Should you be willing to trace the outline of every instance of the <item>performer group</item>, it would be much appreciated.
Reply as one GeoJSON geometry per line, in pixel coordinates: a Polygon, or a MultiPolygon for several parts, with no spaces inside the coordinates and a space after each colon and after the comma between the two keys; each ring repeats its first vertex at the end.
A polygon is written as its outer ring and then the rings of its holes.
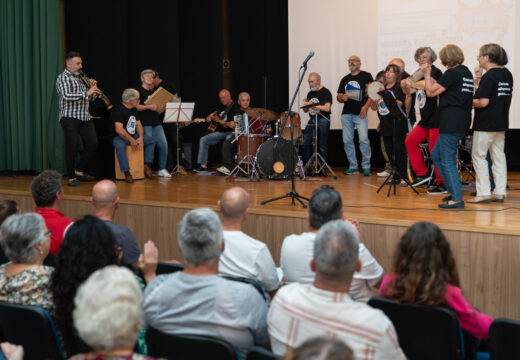
{"type": "MultiPolygon", "coordinates": [[[[465,145],[470,153],[476,176],[476,193],[468,203],[503,202],[506,196],[507,168],[504,150],[505,134],[509,127],[509,110],[512,98],[513,76],[505,66],[508,61],[507,52],[498,44],[487,44],[480,47],[477,57],[479,65],[474,74],[464,65],[464,53],[458,46],[451,44],[440,49],[439,58],[446,70],[443,74],[434,64],[438,56],[431,47],[421,47],[414,51],[418,69],[411,75],[406,72],[404,60],[398,58],[390,60],[388,66],[374,77],[362,68],[362,59],[353,54],[347,61],[349,73],[339,81],[336,100],[343,105],[341,117],[344,149],[349,164],[344,175],[371,175],[371,148],[368,133],[368,111],[377,111],[379,122],[377,128],[381,138],[381,149],[386,160],[385,169],[376,175],[390,179],[398,186],[426,186],[429,194],[445,194],[439,208],[463,208],[462,188],[457,166],[457,154],[461,141],[467,140],[465,145]],[[353,135],[357,129],[361,164],[357,158],[353,135]],[[408,183],[407,158],[416,177],[408,183]],[[434,167],[428,168],[424,157],[426,147],[434,167]],[[468,134],[472,123],[472,143],[468,134]],[[421,119],[416,122],[416,109],[421,119]],[[428,138],[428,146],[422,145],[428,138]]],[[[215,170],[227,176],[243,173],[253,176],[285,177],[294,170],[301,176],[327,172],[327,146],[333,95],[321,82],[320,74],[312,71],[308,76],[309,91],[299,106],[309,116],[307,124],[302,131],[298,113],[280,114],[266,109],[250,107],[252,97],[246,92],[240,92],[236,102],[229,90],[223,89],[218,93],[219,105],[206,118],[208,133],[200,138],[196,173],[210,172],[209,155],[211,146],[222,142],[222,164],[215,170]],[[300,161],[295,146],[300,147],[302,156],[300,161]]],[[[166,102],[178,101],[177,91],[172,84],[160,78],[157,70],[145,69],[140,73],[141,85],[138,89],[125,89],[122,94],[122,102],[111,109],[110,118],[114,125],[115,134],[113,141],[121,171],[129,183],[134,182],[126,151],[128,145],[134,150],[144,150],[144,173],[147,178],[153,178],[152,165],[157,147],[158,177],[171,177],[167,161],[169,148],[178,152],[182,144],[176,124],[164,125],[164,105],[151,101],[160,89],[166,102]]],[[[66,56],[66,69],[58,76],[57,86],[60,102],[60,124],[65,133],[68,186],[77,186],[83,181],[95,180],[86,171],[87,163],[99,146],[88,104],[97,97],[111,105],[93,79],[89,79],[82,71],[82,59],[78,52],[69,52],[66,56]]],[[[176,169],[182,174],[186,163],[181,149],[176,169]]]]}

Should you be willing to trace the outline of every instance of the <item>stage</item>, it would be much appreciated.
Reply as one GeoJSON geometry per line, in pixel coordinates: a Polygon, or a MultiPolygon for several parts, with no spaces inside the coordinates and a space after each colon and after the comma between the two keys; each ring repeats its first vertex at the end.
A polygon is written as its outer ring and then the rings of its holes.
{"type": "MultiPolygon", "coordinates": [[[[516,190],[509,191],[505,203],[467,204],[464,210],[441,210],[437,207],[443,195],[428,195],[425,189],[419,188],[419,196],[410,189],[397,187],[397,194],[387,197],[386,187],[378,195],[376,191],[385,178],[378,178],[374,172],[368,178],[361,175],[343,175],[343,169],[336,168],[338,179],[328,178],[310,178],[296,181],[296,190],[301,196],[310,197],[313,189],[324,184],[333,186],[342,194],[345,216],[359,219],[361,238],[386,271],[391,271],[392,255],[399,238],[408,226],[417,221],[432,221],[443,229],[450,242],[457,261],[463,292],[476,307],[492,316],[520,319],[520,309],[517,304],[520,293],[514,279],[520,272],[520,192],[516,190]]],[[[252,181],[237,178],[232,181],[223,176],[190,174],[185,176],[175,175],[170,179],[158,178],[136,181],[133,185],[118,181],[120,205],[115,222],[129,227],[134,233],[141,247],[146,240],[153,239],[159,248],[161,259],[182,259],[177,244],[177,224],[185,212],[197,207],[217,208],[217,202],[222,192],[230,186],[240,186],[249,192],[251,200],[249,214],[244,227],[248,234],[267,243],[278,264],[283,237],[292,233],[300,233],[307,230],[307,210],[298,205],[292,206],[289,198],[264,205],[259,204],[264,200],[283,195],[290,191],[290,181],[283,180],[269,181],[252,181]]],[[[64,182],[64,200],[59,208],[68,216],[75,219],[92,212],[90,195],[93,183],[84,183],[78,188],[67,187],[64,182]]],[[[34,207],[30,192],[31,177],[0,177],[0,199],[13,199],[19,203],[23,211],[31,211],[34,207]]],[[[520,173],[508,173],[508,183],[512,189],[520,188],[520,173]]],[[[464,192],[465,199],[469,198],[469,192],[464,192]]]]}

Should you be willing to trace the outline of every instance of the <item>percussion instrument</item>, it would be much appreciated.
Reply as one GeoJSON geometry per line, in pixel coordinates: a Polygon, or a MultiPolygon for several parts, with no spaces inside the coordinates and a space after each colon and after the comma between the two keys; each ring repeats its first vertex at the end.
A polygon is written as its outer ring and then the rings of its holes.
{"type": "Polygon", "coordinates": [[[408,81],[411,87],[414,83],[415,83],[423,79],[424,78],[424,74],[422,73],[421,69],[417,69],[408,79],[408,81]]]}
{"type": "Polygon", "coordinates": [[[255,156],[259,148],[264,141],[266,136],[261,134],[251,134],[247,135],[242,133],[238,138],[237,163],[242,161],[245,157],[250,156],[255,156]]]}
{"type": "Polygon", "coordinates": [[[295,148],[290,141],[280,138],[271,138],[262,144],[260,146],[257,153],[257,162],[260,172],[264,175],[270,177],[280,175],[285,177],[289,176],[297,165],[298,161],[298,156],[295,148]],[[294,168],[291,170],[291,163],[294,168]]]}
{"type": "Polygon", "coordinates": [[[285,127],[282,128],[284,119],[285,119],[286,112],[283,112],[278,122],[278,133],[283,139],[291,140],[290,129],[290,124],[293,123],[293,134],[294,140],[302,136],[302,132],[300,124],[300,119],[299,115],[295,113],[287,118],[286,122],[285,127]]]}
{"type": "Polygon", "coordinates": [[[367,93],[370,99],[377,101],[382,99],[382,96],[378,93],[382,90],[384,90],[384,86],[381,82],[376,81],[370,82],[367,87],[367,93]]]}
{"type": "Polygon", "coordinates": [[[248,114],[249,118],[260,118],[269,121],[273,121],[278,119],[280,115],[270,110],[263,108],[249,108],[244,111],[248,114]]]}

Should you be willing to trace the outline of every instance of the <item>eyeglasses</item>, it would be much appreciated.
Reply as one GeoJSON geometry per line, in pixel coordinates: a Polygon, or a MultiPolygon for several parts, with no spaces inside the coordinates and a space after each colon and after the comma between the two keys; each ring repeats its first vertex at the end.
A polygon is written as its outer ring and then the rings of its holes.
{"type": "Polygon", "coordinates": [[[360,62],[359,61],[361,60],[356,59],[350,60],[349,58],[348,63],[360,62]]]}
{"type": "Polygon", "coordinates": [[[52,230],[48,230],[45,234],[45,236],[51,236],[52,234],[52,230]]]}

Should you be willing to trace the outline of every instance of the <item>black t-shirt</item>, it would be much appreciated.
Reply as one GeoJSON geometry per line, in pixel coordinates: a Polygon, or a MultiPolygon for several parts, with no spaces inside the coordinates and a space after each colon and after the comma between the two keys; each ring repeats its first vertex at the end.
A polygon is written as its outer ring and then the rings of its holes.
{"type": "Polygon", "coordinates": [[[359,115],[362,106],[366,103],[368,96],[366,90],[368,84],[374,80],[371,74],[365,71],[360,71],[360,73],[356,75],[349,74],[342,78],[339,85],[337,93],[340,94],[345,94],[347,89],[360,89],[362,92],[362,97],[361,101],[357,101],[353,99],[350,99],[345,102],[343,107],[342,114],[350,114],[359,115]]]}
{"type": "MultiPolygon", "coordinates": [[[[415,97],[419,105],[421,119],[418,125],[426,129],[436,129],[439,127],[438,106],[439,97],[427,97],[425,90],[417,90],[415,97]]],[[[433,65],[432,64],[431,71],[431,77],[437,81],[442,77],[442,71],[433,65]]]]}
{"type": "Polygon", "coordinates": [[[468,130],[471,122],[471,115],[473,95],[473,75],[465,65],[459,65],[447,70],[437,82],[446,89],[439,97],[439,133],[456,133],[463,134],[468,130]]]}
{"type": "MultiPolygon", "coordinates": [[[[148,109],[143,111],[139,111],[139,116],[141,120],[143,126],[154,126],[162,124],[159,118],[159,114],[155,111],[154,111],[148,109]]],[[[145,89],[140,85],[137,90],[139,91],[140,97],[140,104],[145,106],[144,102],[148,99],[149,96],[153,94],[154,90],[149,90],[145,89]]]]}
{"type": "MultiPolygon", "coordinates": [[[[217,109],[217,114],[220,118],[220,119],[226,121],[224,122],[234,121],[234,116],[240,114],[241,114],[240,106],[234,100],[228,110],[228,107],[220,103],[217,109]]],[[[221,132],[225,132],[232,131],[232,129],[231,128],[227,128],[219,124],[218,125],[216,131],[221,132]]]]}
{"type": "MultiPolygon", "coordinates": [[[[307,101],[318,104],[332,103],[332,94],[327,88],[323,87],[319,90],[315,91],[310,91],[307,95],[307,101]]],[[[330,116],[331,112],[319,111],[318,115],[322,115],[330,120],[330,116]]],[[[314,110],[310,109],[311,116],[313,116],[312,111],[314,110]]]]}
{"type": "MultiPolygon", "coordinates": [[[[165,80],[162,80],[160,84],[156,87],[154,89],[155,92],[159,87],[162,87],[173,95],[174,95],[178,92],[177,91],[173,83],[165,80]]],[[[158,114],[159,120],[162,123],[164,120],[165,113],[166,111],[162,112],[164,113],[158,114]]]]}
{"type": "Polygon", "coordinates": [[[475,108],[475,114],[473,126],[473,130],[478,131],[506,131],[509,127],[509,110],[512,98],[513,80],[511,72],[506,68],[492,68],[486,72],[482,77],[478,88],[475,95],[476,99],[485,98],[490,100],[488,105],[484,108],[475,108]]]}
{"type": "MultiPolygon", "coordinates": [[[[406,133],[408,129],[407,119],[403,116],[393,117],[390,110],[387,105],[382,99],[378,101],[377,111],[380,122],[381,136],[394,136],[394,119],[395,123],[396,132],[406,133]]],[[[400,101],[404,104],[405,97],[406,97],[402,90],[399,81],[391,88],[386,88],[394,94],[396,100],[400,101]]]]}
{"type": "Polygon", "coordinates": [[[123,127],[129,135],[134,136],[137,132],[137,121],[139,121],[139,117],[138,112],[135,108],[129,109],[122,104],[118,104],[115,108],[111,110],[110,119],[114,124],[114,127],[116,122],[122,123],[123,127]]]}

